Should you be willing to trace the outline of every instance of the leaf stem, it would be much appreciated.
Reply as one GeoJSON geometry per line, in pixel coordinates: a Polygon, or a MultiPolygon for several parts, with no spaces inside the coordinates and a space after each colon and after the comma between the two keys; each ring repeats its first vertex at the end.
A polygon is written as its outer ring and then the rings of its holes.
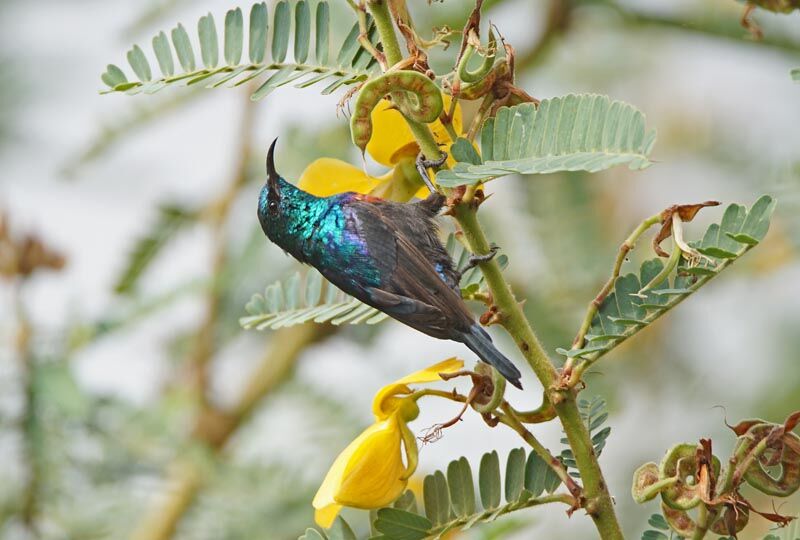
{"type": "Polygon", "coordinates": [[[396,64],[402,60],[402,55],[397,37],[395,33],[393,22],[388,7],[388,0],[368,0],[367,4],[376,25],[387,62],[390,67],[396,64]]]}
{"type": "Polygon", "coordinates": [[[532,448],[539,456],[556,474],[575,498],[580,501],[582,494],[582,489],[568,473],[562,462],[551,453],[520,421],[515,415],[513,409],[505,402],[500,406],[505,414],[497,416],[500,422],[507,425],[519,434],[532,448]]]}
{"type": "Polygon", "coordinates": [[[518,420],[524,423],[541,423],[549,421],[553,419],[557,416],[555,410],[546,393],[544,393],[542,403],[538,408],[528,411],[518,411],[512,407],[512,411],[518,420]]]}

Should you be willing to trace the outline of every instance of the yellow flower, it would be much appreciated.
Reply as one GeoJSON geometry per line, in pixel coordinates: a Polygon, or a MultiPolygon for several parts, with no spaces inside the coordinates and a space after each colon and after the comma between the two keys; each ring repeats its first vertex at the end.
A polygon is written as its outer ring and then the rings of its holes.
{"type": "MultiPolygon", "coordinates": [[[[399,162],[403,157],[416,157],[419,152],[419,148],[403,116],[398,110],[394,109],[389,101],[382,99],[372,112],[373,133],[366,149],[375,161],[386,166],[392,166],[399,162]]],[[[430,125],[437,143],[449,146],[450,138],[443,124],[438,120],[430,125]]],[[[461,133],[462,125],[462,113],[459,105],[457,103],[452,123],[456,133],[461,133]]],[[[449,110],[451,100],[450,96],[444,95],[444,111],[449,110]]]]}
{"type": "Polygon", "coordinates": [[[364,431],[341,452],[332,465],[313,500],[316,522],[322,527],[329,529],[343,506],[366,509],[379,508],[389,504],[400,496],[406,488],[409,478],[416,470],[418,450],[415,437],[406,424],[418,417],[419,410],[408,384],[432,382],[440,380],[439,373],[450,373],[463,369],[463,361],[451,358],[405,377],[385,386],[375,395],[372,407],[376,422],[364,431]]]}
{"type": "MultiPolygon", "coordinates": [[[[370,176],[362,169],[343,161],[331,158],[320,158],[311,163],[301,175],[298,187],[317,196],[323,197],[348,191],[377,196],[383,198],[404,202],[414,197],[425,198],[429,193],[426,187],[422,185],[415,167],[415,160],[420,150],[405,120],[400,112],[391,108],[391,103],[383,99],[372,112],[373,128],[372,138],[367,146],[367,150],[376,162],[393,168],[381,177],[370,176]]],[[[430,125],[437,141],[448,148],[451,141],[446,129],[439,120],[430,125]]],[[[458,103],[454,111],[453,126],[457,133],[461,133],[462,123],[462,113],[458,103]]],[[[445,110],[449,110],[450,96],[444,95],[445,110]]],[[[451,166],[456,162],[448,155],[448,162],[451,166]]]]}
{"type": "Polygon", "coordinates": [[[335,194],[350,191],[365,194],[370,192],[381,182],[392,177],[391,171],[380,178],[372,177],[360,168],[340,160],[332,158],[319,158],[310,164],[303,172],[298,183],[298,187],[319,197],[325,197],[335,194]]]}
{"type": "Polygon", "coordinates": [[[420,188],[420,181],[413,158],[405,158],[396,164],[393,169],[380,177],[371,176],[361,169],[343,161],[332,158],[319,158],[306,167],[299,180],[298,187],[317,196],[324,197],[348,191],[371,195],[395,201],[405,202],[416,196],[422,199],[428,195],[427,187],[420,188]]]}

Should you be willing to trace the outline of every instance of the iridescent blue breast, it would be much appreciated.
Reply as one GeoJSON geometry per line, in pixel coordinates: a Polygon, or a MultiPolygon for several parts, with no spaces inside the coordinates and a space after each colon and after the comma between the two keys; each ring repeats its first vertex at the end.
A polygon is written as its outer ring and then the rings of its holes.
{"type": "Polygon", "coordinates": [[[348,292],[366,287],[378,287],[381,283],[380,271],[372,261],[366,240],[359,233],[357,217],[347,205],[348,199],[352,194],[345,193],[330,198],[330,207],[316,222],[312,236],[305,241],[303,249],[306,260],[316,266],[331,269],[339,279],[331,280],[348,292]]]}

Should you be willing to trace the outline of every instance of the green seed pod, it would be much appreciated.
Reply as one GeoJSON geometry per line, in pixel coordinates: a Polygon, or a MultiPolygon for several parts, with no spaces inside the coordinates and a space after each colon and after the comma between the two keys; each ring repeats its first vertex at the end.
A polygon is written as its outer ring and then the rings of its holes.
{"type": "Polygon", "coordinates": [[[481,99],[494,89],[493,88],[496,81],[509,76],[510,71],[507,62],[500,62],[493,68],[481,79],[477,82],[470,84],[461,85],[458,96],[460,99],[471,100],[481,99]]]}
{"type": "MultiPolygon", "coordinates": [[[[800,489],[800,437],[791,432],[786,432],[781,438],[770,444],[759,458],[753,462],[744,474],[744,480],[753,487],[766,494],[773,496],[786,497],[791,495],[800,489]],[[777,465],[781,466],[780,476],[776,478],[767,472],[764,467],[777,465]]],[[[746,455],[776,428],[775,424],[764,423],[753,425],[743,436],[739,437],[735,452],[739,455],[746,455]]]]}
{"type": "Polygon", "coordinates": [[[662,500],[661,507],[662,512],[668,524],[672,530],[682,537],[689,538],[693,537],[697,525],[685,510],[681,510],[671,507],[662,500]]]}
{"type": "Polygon", "coordinates": [[[419,72],[402,70],[386,73],[366,83],[361,89],[355,102],[353,114],[351,120],[351,134],[354,144],[364,152],[372,134],[372,125],[371,112],[385,96],[391,95],[399,111],[410,120],[423,123],[430,123],[436,121],[443,109],[443,102],[440,89],[434,82],[419,72]]]}
{"type": "Polygon", "coordinates": [[[492,394],[489,396],[480,396],[484,399],[473,401],[472,405],[475,410],[481,413],[490,413],[496,410],[500,405],[503,399],[506,386],[506,380],[498,371],[488,364],[482,362],[478,362],[475,368],[476,372],[482,375],[490,375],[492,380],[492,394]]]}
{"type": "MultiPolygon", "coordinates": [[[[659,475],[660,479],[675,478],[677,482],[661,491],[663,502],[670,507],[677,510],[688,510],[698,505],[702,501],[697,489],[697,480],[694,476],[697,470],[697,445],[685,443],[676,445],[669,450],[663,459],[659,467],[659,475]]],[[[713,455],[712,464],[714,477],[718,477],[720,469],[720,460],[713,455]]]]}
{"type": "Polygon", "coordinates": [[[669,478],[661,479],[659,476],[659,468],[657,464],[653,462],[648,462],[639,467],[634,473],[631,492],[633,498],[637,503],[642,504],[653,499],[663,490],[677,482],[677,478],[669,478]]]}
{"type": "Polygon", "coordinates": [[[467,46],[461,59],[458,66],[458,78],[465,83],[476,83],[488,75],[494,63],[495,58],[496,40],[494,34],[490,30],[489,37],[489,43],[487,53],[481,65],[475,70],[471,72],[468,68],[468,64],[476,51],[476,47],[471,44],[467,46]]]}

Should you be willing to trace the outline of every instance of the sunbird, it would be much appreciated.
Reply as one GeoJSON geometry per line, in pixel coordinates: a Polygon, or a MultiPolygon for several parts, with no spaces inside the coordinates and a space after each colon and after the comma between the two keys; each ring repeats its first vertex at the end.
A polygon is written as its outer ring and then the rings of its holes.
{"type": "MultiPolygon", "coordinates": [[[[263,231],[270,240],[300,262],[314,267],[329,281],[344,292],[429,336],[463,343],[485,362],[491,364],[514,386],[521,388],[519,370],[494,346],[490,337],[473,317],[461,296],[459,282],[463,271],[457,270],[439,238],[435,219],[446,198],[434,189],[426,199],[412,203],[399,203],[353,192],[345,192],[326,197],[317,197],[287,182],[274,168],[275,139],[269,149],[267,159],[267,180],[258,197],[258,217],[263,231]]],[[[470,266],[491,258],[492,254],[471,258],[470,266]]],[[[433,187],[423,166],[417,166],[429,186],[433,187]]]]}

